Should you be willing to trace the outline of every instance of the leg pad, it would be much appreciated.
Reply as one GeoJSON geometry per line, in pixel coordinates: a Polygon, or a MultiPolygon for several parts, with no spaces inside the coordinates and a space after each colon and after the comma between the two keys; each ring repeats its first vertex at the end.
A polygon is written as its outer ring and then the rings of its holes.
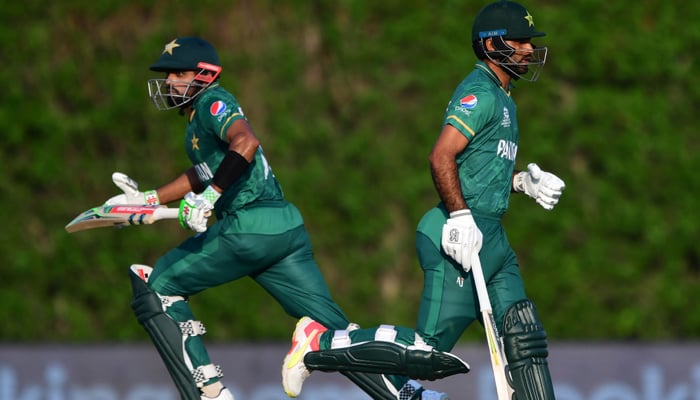
{"type": "Polygon", "coordinates": [[[137,318],[149,335],[165,364],[180,394],[183,399],[199,399],[201,394],[190,369],[185,362],[185,352],[183,340],[183,334],[179,324],[164,313],[161,301],[157,294],[148,286],[145,280],[144,269],[149,267],[135,265],[130,268],[129,273],[133,291],[132,308],[137,318]]]}
{"type": "Polygon", "coordinates": [[[304,362],[308,369],[327,372],[336,371],[349,371],[401,375],[420,380],[434,380],[460,373],[467,373],[470,369],[469,365],[454,355],[444,352],[409,349],[399,344],[389,342],[371,341],[344,348],[315,351],[307,353],[304,362]]]}
{"type": "Polygon", "coordinates": [[[523,300],[512,305],[505,313],[503,334],[504,348],[515,390],[518,400],[549,400],[555,398],[547,360],[548,355],[546,334],[537,314],[534,304],[528,300],[523,300]]]}

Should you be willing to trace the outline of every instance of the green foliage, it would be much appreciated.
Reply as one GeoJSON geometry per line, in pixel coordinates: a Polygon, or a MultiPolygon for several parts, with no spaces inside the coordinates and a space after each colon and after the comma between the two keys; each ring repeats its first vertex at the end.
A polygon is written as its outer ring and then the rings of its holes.
{"type": "MultiPolygon", "coordinates": [[[[187,236],[174,222],[116,230],[97,230],[68,235],[62,227],[77,214],[117,193],[110,180],[112,171],[126,172],[148,188],[164,183],[188,167],[182,146],[185,121],[174,112],[157,113],[145,94],[149,68],[164,43],[179,35],[201,35],[216,44],[224,66],[222,82],[241,102],[289,199],[303,211],[320,264],[336,299],[354,321],[369,326],[382,322],[413,325],[423,281],[413,247],[414,229],[423,212],[437,202],[426,159],[439,131],[443,110],[456,84],[473,68],[469,40],[472,18],[482,4],[446,0],[439,9],[429,2],[370,1],[202,2],[191,4],[141,0],[125,4],[103,1],[43,4],[35,1],[5,4],[0,11],[1,105],[3,128],[0,220],[6,225],[0,250],[2,341],[122,341],[146,339],[129,306],[131,294],[126,271],[131,263],[153,264],[158,257],[187,236]]],[[[550,213],[522,195],[514,197],[504,223],[520,260],[529,296],[535,300],[552,340],[585,339],[698,339],[700,316],[693,308],[700,283],[696,195],[700,190],[698,144],[694,137],[694,113],[700,105],[700,87],[691,83],[699,69],[692,51],[700,41],[700,6],[676,1],[614,2],[582,0],[560,3],[543,0],[527,3],[550,50],[548,62],[538,83],[519,82],[513,93],[518,103],[521,138],[518,159],[521,168],[533,160],[568,182],[562,202],[550,213]]],[[[194,296],[191,303],[197,316],[209,325],[211,338],[221,340],[286,340],[294,323],[266,293],[247,278],[194,296]]],[[[464,339],[481,338],[480,329],[469,329],[464,339]]]]}

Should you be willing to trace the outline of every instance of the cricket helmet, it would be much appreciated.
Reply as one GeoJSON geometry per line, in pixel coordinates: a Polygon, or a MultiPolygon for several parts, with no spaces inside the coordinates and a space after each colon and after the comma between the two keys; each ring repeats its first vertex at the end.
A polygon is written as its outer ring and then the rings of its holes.
{"type": "Polygon", "coordinates": [[[516,62],[510,57],[515,53],[514,49],[504,41],[509,40],[528,40],[532,38],[546,36],[544,32],[536,30],[533,17],[522,4],[508,0],[500,0],[484,6],[476,16],[472,28],[472,45],[477,58],[482,59],[487,58],[502,67],[515,79],[523,78],[535,82],[546,60],[547,48],[534,46],[530,61],[524,64],[516,62]],[[492,39],[495,51],[488,51],[485,44],[486,39],[492,39]],[[528,66],[536,66],[532,71],[528,66]]]}
{"type": "Polygon", "coordinates": [[[505,0],[501,0],[485,6],[477,15],[472,26],[472,42],[485,37],[500,36],[507,40],[514,40],[545,36],[545,32],[540,32],[536,30],[533,17],[524,6],[516,2],[505,0]]]}
{"type": "Polygon", "coordinates": [[[198,73],[188,84],[183,94],[173,90],[172,86],[176,82],[165,79],[152,79],[148,80],[149,94],[157,109],[164,110],[182,106],[189,103],[208,86],[218,79],[221,69],[219,57],[214,47],[206,40],[196,37],[180,37],[167,43],[157,61],[150,66],[150,70],[167,73],[189,71],[194,71],[198,73]]]}

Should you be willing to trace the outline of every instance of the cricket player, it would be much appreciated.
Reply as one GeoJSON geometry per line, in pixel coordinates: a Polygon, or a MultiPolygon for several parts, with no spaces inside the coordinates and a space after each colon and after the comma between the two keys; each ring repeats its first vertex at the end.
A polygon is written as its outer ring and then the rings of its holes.
{"type": "MultiPolygon", "coordinates": [[[[535,46],[531,40],[546,35],[536,29],[533,15],[522,5],[514,1],[502,0],[486,5],[474,19],[471,37],[474,52],[478,60],[474,69],[457,87],[446,109],[442,129],[429,157],[433,182],[441,201],[423,216],[417,227],[416,247],[420,264],[424,272],[424,288],[415,330],[388,325],[352,331],[327,329],[322,322],[303,317],[297,324],[287,362],[298,362],[299,373],[287,375],[285,385],[300,388],[308,371],[318,367],[318,361],[326,365],[324,354],[353,353],[355,347],[374,341],[391,341],[407,346],[430,346],[441,351],[450,351],[463,333],[480,315],[478,300],[470,271],[472,253],[479,253],[495,318],[499,324],[516,398],[538,400],[555,399],[547,361],[548,351],[545,331],[532,301],[528,299],[516,256],[507,239],[501,220],[507,209],[511,193],[524,193],[548,211],[557,204],[565,186],[561,179],[531,163],[524,172],[515,169],[519,138],[516,106],[511,94],[514,80],[536,80],[546,58],[547,48],[535,46]]],[[[375,361],[369,357],[358,361],[363,366],[383,361],[380,355],[375,361]]],[[[336,358],[342,366],[346,358],[336,358]]]]}
{"type": "MultiPolygon", "coordinates": [[[[165,204],[180,200],[179,217],[181,226],[196,233],[156,261],[155,267],[133,264],[129,272],[133,288],[132,307],[138,320],[150,336],[183,399],[192,400],[208,399],[233,400],[233,394],[223,385],[221,368],[210,360],[202,339],[206,329],[201,321],[196,320],[188,304],[189,297],[204,290],[245,277],[250,277],[260,285],[293,317],[311,316],[325,326],[336,330],[354,327],[333,299],[312,254],[312,247],[299,210],[284,198],[282,189],[240,105],[234,96],[219,84],[221,66],[217,52],[209,42],[197,37],[179,37],[167,43],[150,69],[164,75],[148,81],[149,95],[158,110],[178,109],[187,122],[183,144],[193,166],[172,181],[152,190],[140,192],[136,182],[122,173],[114,173],[113,180],[124,193],[110,198],[105,204],[165,204]],[[217,221],[208,227],[208,218],[213,214],[217,221]]],[[[374,397],[390,393],[381,374],[346,371],[346,376],[374,397]]]]}

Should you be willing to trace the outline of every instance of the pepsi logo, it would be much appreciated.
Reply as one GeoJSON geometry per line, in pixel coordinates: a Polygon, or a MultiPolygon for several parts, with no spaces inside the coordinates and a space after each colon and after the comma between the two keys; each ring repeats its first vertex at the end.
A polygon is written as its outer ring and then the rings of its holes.
{"type": "Polygon", "coordinates": [[[460,105],[465,108],[468,109],[472,109],[476,107],[478,100],[476,96],[472,94],[471,94],[464,97],[460,100],[460,105]]]}
{"type": "Polygon", "coordinates": [[[223,101],[219,100],[211,104],[210,109],[210,111],[211,115],[216,116],[221,114],[225,111],[227,107],[225,103],[223,101]]]}

